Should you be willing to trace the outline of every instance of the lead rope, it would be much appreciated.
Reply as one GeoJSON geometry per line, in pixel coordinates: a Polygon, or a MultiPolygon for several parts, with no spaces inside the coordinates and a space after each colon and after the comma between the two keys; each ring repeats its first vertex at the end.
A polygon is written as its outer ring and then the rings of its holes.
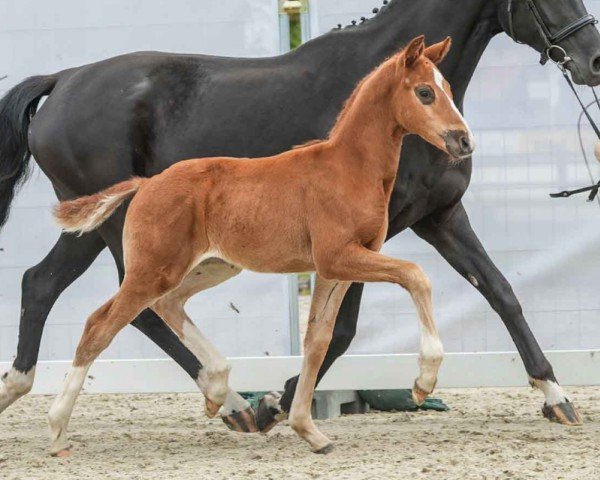
{"type": "MultiPolygon", "coordinates": [[[[557,63],[557,64],[569,87],[575,96],[582,109],[582,114],[584,114],[588,120],[598,139],[600,142],[600,130],[589,113],[588,108],[591,104],[586,106],[581,99],[571,79],[565,66],[566,61],[557,63]]],[[[573,195],[590,191],[587,202],[592,202],[597,198],[600,188],[600,181],[594,185],[574,190],[569,190],[549,195],[552,198],[567,198],[573,195]]],[[[594,182],[593,174],[589,165],[583,144],[580,137],[580,143],[582,151],[591,180],[594,182]]],[[[600,102],[593,87],[592,90],[595,100],[594,102],[600,110],[600,102]]]]}

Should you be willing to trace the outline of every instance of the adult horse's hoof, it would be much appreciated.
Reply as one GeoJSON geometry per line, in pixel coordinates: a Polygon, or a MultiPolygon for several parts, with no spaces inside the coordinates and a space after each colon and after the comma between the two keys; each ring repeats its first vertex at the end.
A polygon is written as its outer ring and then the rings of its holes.
{"type": "Polygon", "coordinates": [[[334,445],[332,442],[324,447],[314,451],[314,453],[324,455],[328,454],[334,450],[334,445]]]}
{"type": "Polygon", "coordinates": [[[288,416],[281,408],[279,404],[281,396],[278,392],[272,392],[267,394],[260,400],[256,414],[256,420],[259,431],[266,434],[269,431],[288,416]]]}
{"type": "Polygon", "coordinates": [[[232,413],[232,414],[222,417],[223,421],[230,430],[242,433],[255,433],[260,431],[257,425],[256,418],[256,414],[251,406],[242,411],[232,413]]]}
{"type": "Polygon", "coordinates": [[[545,404],[542,409],[544,417],[553,422],[569,426],[579,426],[583,425],[583,421],[572,403],[567,401],[567,402],[562,403],[552,406],[545,404]]]}

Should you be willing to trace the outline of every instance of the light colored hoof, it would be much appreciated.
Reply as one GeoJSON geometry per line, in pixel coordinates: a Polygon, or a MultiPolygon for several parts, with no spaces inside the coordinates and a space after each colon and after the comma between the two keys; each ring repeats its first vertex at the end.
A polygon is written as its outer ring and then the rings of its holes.
{"type": "Polygon", "coordinates": [[[70,450],[69,449],[65,449],[55,453],[51,453],[51,456],[59,458],[66,458],[71,456],[72,454],[70,450]]]}
{"type": "Polygon", "coordinates": [[[205,414],[210,418],[214,418],[217,414],[222,405],[220,405],[214,402],[207,398],[205,400],[205,414]]]}
{"type": "Polygon", "coordinates": [[[412,396],[414,403],[418,406],[422,406],[429,395],[432,393],[433,389],[429,392],[423,389],[418,385],[418,381],[415,381],[412,391],[412,396]]]}
{"type": "Polygon", "coordinates": [[[53,442],[48,451],[52,457],[66,457],[71,455],[70,451],[71,447],[70,443],[65,439],[59,438],[53,442]]]}
{"type": "Polygon", "coordinates": [[[331,453],[334,449],[334,444],[332,443],[330,443],[325,446],[321,448],[317,449],[313,449],[313,453],[324,455],[331,453]]]}

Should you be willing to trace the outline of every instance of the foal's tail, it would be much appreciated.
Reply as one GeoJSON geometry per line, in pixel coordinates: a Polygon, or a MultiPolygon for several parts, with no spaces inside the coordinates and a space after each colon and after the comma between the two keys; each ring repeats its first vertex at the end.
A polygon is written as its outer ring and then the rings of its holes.
{"type": "Polygon", "coordinates": [[[69,201],[64,201],[57,205],[54,210],[54,215],[59,225],[67,232],[79,232],[80,235],[93,230],[97,228],[111,216],[120,205],[135,194],[141,186],[147,179],[135,177],[127,181],[122,182],[93,195],[85,196],[69,201]]]}
{"type": "Polygon", "coordinates": [[[28,165],[31,154],[28,147],[28,130],[30,121],[36,110],[40,99],[51,92],[57,83],[58,77],[53,75],[31,77],[13,87],[0,101],[0,228],[6,223],[12,201],[19,186],[27,179],[28,165]]]}

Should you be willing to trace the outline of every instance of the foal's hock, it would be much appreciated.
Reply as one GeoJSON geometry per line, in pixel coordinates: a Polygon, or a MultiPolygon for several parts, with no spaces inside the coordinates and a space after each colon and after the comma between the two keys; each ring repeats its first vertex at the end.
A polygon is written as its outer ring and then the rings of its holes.
{"type": "MultiPolygon", "coordinates": [[[[318,452],[329,452],[332,443],[313,425],[310,410],[316,377],[331,338],[334,321],[346,290],[352,282],[392,282],[410,291],[421,321],[420,372],[412,392],[416,402],[421,404],[434,387],[444,351],[433,320],[430,283],[420,268],[413,263],[386,257],[378,253],[386,237],[388,204],[398,168],[398,160],[403,137],[412,132],[448,153],[449,161],[469,156],[473,150],[472,134],[452,100],[451,89],[435,66],[449,53],[450,39],[426,48],[423,37],[417,37],[405,49],[382,64],[357,86],[327,139],[302,146],[276,156],[244,162],[226,158],[195,159],[181,162],[151,179],[134,178],[94,195],[59,204],[55,217],[67,231],[83,232],[98,228],[128,198],[133,196],[127,215],[123,239],[126,274],[118,293],[89,318],[62,393],[56,398],[49,415],[52,439],[51,452],[60,455],[68,453],[67,426],[75,401],[89,367],[117,333],[147,307],[155,310],[204,366],[197,381],[205,397],[207,414],[213,416],[227,400],[229,367],[224,357],[205,339],[184,311],[185,302],[194,294],[225,281],[243,269],[279,273],[317,271],[317,279],[306,337],[304,363],[289,417],[292,428],[318,452]]],[[[244,413],[252,419],[251,409],[244,413]]]]}

